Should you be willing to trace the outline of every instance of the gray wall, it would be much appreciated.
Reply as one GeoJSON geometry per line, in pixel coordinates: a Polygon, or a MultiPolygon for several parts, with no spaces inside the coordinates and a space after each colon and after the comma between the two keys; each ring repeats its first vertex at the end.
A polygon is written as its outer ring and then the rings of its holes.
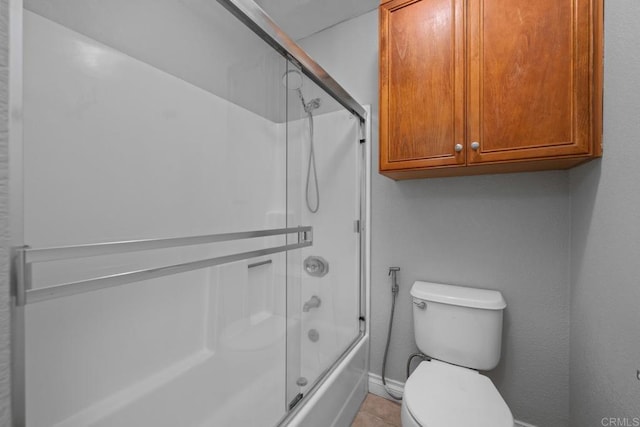
{"type": "MultiPolygon", "coordinates": [[[[391,265],[401,266],[400,289],[390,354],[388,377],[404,382],[404,370],[408,354],[415,351],[409,290],[414,280],[420,279],[502,290],[507,301],[502,359],[499,367],[489,374],[518,419],[544,427],[567,426],[569,411],[569,250],[570,237],[569,185],[567,172],[539,173],[436,179],[395,182],[374,172],[372,182],[372,326],[371,371],[380,374],[391,297],[387,269],[391,265]]],[[[378,87],[377,12],[375,11],[328,29],[301,41],[301,45],[361,103],[373,105],[373,157],[377,169],[378,121],[378,87]]]]}
{"type": "Polygon", "coordinates": [[[10,426],[10,316],[9,293],[8,250],[9,241],[8,230],[8,99],[8,0],[0,0],[0,426],[10,426]]]}
{"type": "Polygon", "coordinates": [[[570,177],[572,202],[571,375],[571,426],[600,426],[602,417],[640,418],[640,382],[636,378],[636,370],[640,368],[640,173],[638,165],[640,157],[640,29],[640,3],[636,0],[606,1],[605,22],[604,152],[603,159],[571,171],[570,177]]]}

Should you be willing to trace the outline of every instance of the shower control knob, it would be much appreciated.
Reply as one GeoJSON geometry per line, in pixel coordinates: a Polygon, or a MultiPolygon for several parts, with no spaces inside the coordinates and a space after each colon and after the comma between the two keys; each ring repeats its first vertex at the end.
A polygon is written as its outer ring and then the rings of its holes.
{"type": "Polygon", "coordinates": [[[477,151],[478,150],[480,146],[479,142],[475,141],[471,143],[471,148],[475,151],[477,151]]]}
{"type": "Polygon", "coordinates": [[[455,145],[455,152],[461,152],[463,148],[462,144],[458,144],[460,143],[456,144],[455,145]]]}
{"type": "Polygon", "coordinates": [[[329,271],[329,263],[324,258],[317,256],[309,256],[304,260],[303,265],[305,271],[310,275],[314,277],[322,277],[326,275],[329,271]]]}

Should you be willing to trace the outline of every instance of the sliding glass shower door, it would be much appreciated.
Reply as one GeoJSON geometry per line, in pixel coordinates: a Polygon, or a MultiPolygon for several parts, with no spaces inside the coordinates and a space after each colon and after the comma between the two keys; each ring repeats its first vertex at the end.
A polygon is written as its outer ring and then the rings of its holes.
{"type": "Polygon", "coordinates": [[[286,308],[286,237],[300,244],[298,230],[287,230],[286,136],[285,131],[287,90],[282,81],[287,61],[215,2],[154,2],[153,7],[141,9],[139,2],[53,2],[31,1],[24,11],[24,234],[31,288],[26,295],[26,417],[28,426],[273,426],[285,415],[286,308]]]}
{"type": "Polygon", "coordinates": [[[292,409],[317,383],[360,334],[360,258],[361,166],[363,146],[359,143],[360,121],[290,63],[287,72],[287,226],[293,227],[303,224],[313,227],[313,246],[287,252],[287,311],[291,326],[288,330],[287,355],[287,400],[292,409]]]}
{"type": "Polygon", "coordinates": [[[362,171],[361,122],[219,3],[162,0],[146,3],[115,0],[107,2],[26,0],[23,12],[24,126],[21,199],[24,245],[14,249],[19,312],[24,314],[24,357],[13,377],[24,389],[24,418],[28,427],[145,427],[273,426],[284,423],[361,333],[361,275],[360,230],[362,171]]]}

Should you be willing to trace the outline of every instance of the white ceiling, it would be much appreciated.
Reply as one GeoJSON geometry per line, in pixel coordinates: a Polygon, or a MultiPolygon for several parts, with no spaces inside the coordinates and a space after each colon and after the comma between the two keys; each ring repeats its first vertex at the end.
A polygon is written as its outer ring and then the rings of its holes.
{"type": "Polygon", "coordinates": [[[301,39],[338,23],[358,16],[377,8],[380,0],[255,0],[288,35],[295,40],[301,39]]]}

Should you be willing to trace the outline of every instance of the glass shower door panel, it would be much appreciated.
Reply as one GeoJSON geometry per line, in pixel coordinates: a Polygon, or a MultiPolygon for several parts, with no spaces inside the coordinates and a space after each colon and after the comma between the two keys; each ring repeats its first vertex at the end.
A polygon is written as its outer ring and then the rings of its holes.
{"type": "MultiPolygon", "coordinates": [[[[285,118],[287,92],[282,82],[286,61],[216,2],[126,2],[27,1],[24,16],[24,244],[37,248],[150,239],[154,240],[278,229],[287,227],[285,118]]],[[[274,426],[285,412],[286,294],[286,250],[268,252],[287,243],[285,234],[198,244],[36,263],[32,273],[34,289],[122,274],[215,260],[213,264],[100,290],[29,303],[26,307],[27,426],[167,426],[274,426]]]]}
{"type": "Polygon", "coordinates": [[[358,141],[359,121],[316,85],[290,65],[288,75],[287,167],[288,171],[288,226],[302,224],[313,226],[313,246],[288,252],[287,305],[289,320],[297,326],[289,330],[287,348],[287,399],[291,402],[305,394],[337,360],[359,334],[360,270],[360,237],[356,222],[360,217],[360,145],[358,141]]]}
{"type": "Polygon", "coordinates": [[[153,426],[161,427],[188,426],[263,426],[266,421],[273,425],[283,416],[285,339],[284,284],[281,273],[285,267],[285,254],[269,255],[270,263],[252,267],[266,259],[256,258],[103,290],[39,302],[26,307],[27,351],[27,394],[28,426],[153,426]],[[251,403],[252,411],[244,410],[251,403]]]}

